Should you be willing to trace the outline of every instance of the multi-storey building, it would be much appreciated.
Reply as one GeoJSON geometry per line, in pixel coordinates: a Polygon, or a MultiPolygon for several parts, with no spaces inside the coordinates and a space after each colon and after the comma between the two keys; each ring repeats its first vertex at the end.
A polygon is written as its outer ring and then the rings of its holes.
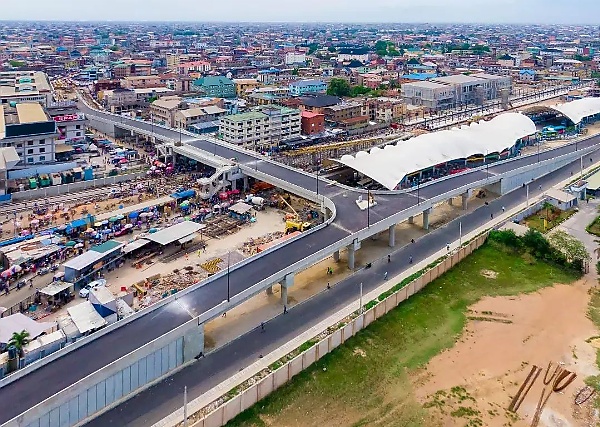
{"type": "Polygon", "coordinates": [[[306,62],[306,53],[302,52],[295,52],[289,51],[291,52],[286,52],[285,59],[285,64],[288,65],[294,65],[305,64],[306,62]]]}
{"type": "Polygon", "coordinates": [[[416,106],[420,106],[434,111],[451,108],[455,105],[455,89],[451,86],[430,81],[421,81],[417,82],[402,84],[401,89],[402,97],[405,103],[416,106]]]}
{"type": "Polygon", "coordinates": [[[290,94],[294,96],[301,96],[310,93],[325,93],[327,90],[327,84],[321,80],[309,79],[311,80],[301,80],[290,84],[289,87],[290,94]]]}
{"type": "Polygon", "coordinates": [[[261,84],[258,80],[254,79],[232,79],[235,85],[236,95],[238,97],[244,97],[248,91],[251,91],[261,86],[261,84]]]}
{"type": "Polygon", "coordinates": [[[197,79],[193,82],[192,87],[208,96],[223,98],[234,98],[236,95],[235,85],[233,81],[223,76],[208,76],[197,79]]]}
{"type": "Polygon", "coordinates": [[[150,110],[151,120],[156,123],[172,127],[174,126],[176,112],[180,110],[182,105],[182,98],[178,96],[165,96],[167,97],[162,97],[154,101],[150,106],[150,110]]]}
{"type": "Polygon", "coordinates": [[[46,74],[42,72],[32,71],[11,71],[9,72],[0,72],[0,104],[5,105],[12,103],[32,102],[36,102],[45,106],[52,102],[52,89],[46,74]]]}
{"type": "Polygon", "coordinates": [[[197,107],[181,110],[175,113],[175,118],[174,127],[178,129],[183,129],[198,133],[217,131],[219,127],[220,119],[226,115],[227,111],[224,109],[214,105],[197,107]]]}
{"type": "Polygon", "coordinates": [[[56,122],[50,118],[41,105],[37,103],[21,103],[13,107],[5,105],[0,105],[0,147],[14,147],[24,165],[31,165],[55,162],[55,139],[58,135],[56,131],[56,122]]]}
{"type": "Polygon", "coordinates": [[[278,145],[281,141],[299,136],[301,132],[301,118],[299,110],[275,106],[262,106],[253,111],[245,113],[228,116],[221,118],[219,132],[222,138],[228,142],[253,148],[263,150],[267,150],[278,145]]]}
{"type": "Polygon", "coordinates": [[[301,129],[303,135],[313,135],[322,133],[325,129],[325,118],[324,114],[313,113],[308,111],[302,111],[301,116],[301,129]]]}
{"type": "Polygon", "coordinates": [[[63,143],[70,144],[76,143],[85,140],[85,130],[87,121],[85,115],[78,110],[74,102],[65,102],[52,104],[48,107],[47,111],[49,115],[56,123],[56,128],[58,135],[56,139],[57,144],[63,143]]]}

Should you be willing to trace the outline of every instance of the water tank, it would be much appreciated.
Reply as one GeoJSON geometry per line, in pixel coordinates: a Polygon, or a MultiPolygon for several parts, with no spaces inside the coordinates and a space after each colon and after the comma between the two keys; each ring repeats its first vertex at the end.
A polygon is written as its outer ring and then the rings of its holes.
{"type": "Polygon", "coordinates": [[[17,348],[13,345],[13,346],[8,347],[8,356],[9,360],[11,359],[15,359],[17,356],[18,352],[17,348]]]}

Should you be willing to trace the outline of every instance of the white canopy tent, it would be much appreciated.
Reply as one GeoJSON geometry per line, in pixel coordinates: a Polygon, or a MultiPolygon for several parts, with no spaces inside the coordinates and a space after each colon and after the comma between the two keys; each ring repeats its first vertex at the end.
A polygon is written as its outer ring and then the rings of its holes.
{"type": "Polygon", "coordinates": [[[519,113],[506,113],[498,116],[489,121],[482,121],[450,130],[426,134],[404,141],[400,141],[395,145],[388,145],[383,148],[373,148],[368,152],[360,151],[355,156],[347,155],[336,161],[358,171],[376,181],[390,190],[394,189],[407,174],[453,160],[465,158],[478,154],[485,155],[502,151],[513,146],[517,140],[535,134],[536,128],[532,120],[528,117],[519,113]]]}
{"type": "Polygon", "coordinates": [[[552,110],[557,111],[569,119],[575,124],[579,123],[586,117],[600,113],[600,98],[588,97],[589,98],[584,98],[565,103],[547,107],[552,110]]]}

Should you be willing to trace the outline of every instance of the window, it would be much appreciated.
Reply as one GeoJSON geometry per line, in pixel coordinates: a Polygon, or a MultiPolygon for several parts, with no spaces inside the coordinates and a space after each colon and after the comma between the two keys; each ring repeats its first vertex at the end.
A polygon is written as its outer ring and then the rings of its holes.
{"type": "Polygon", "coordinates": [[[39,152],[42,153],[46,152],[45,151],[45,147],[41,147],[43,148],[39,148],[39,152]]]}
{"type": "Polygon", "coordinates": [[[28,149],[27,152],[27,154],[33,154],[34,152],[34,150],[32,149],[28,149]]]}
{"type": "Polygon", "coordinates": [[[45,143],[45,139],[41,139],[39,142],[39,145],[44,145],[45,143]]]}
{"type": "Polygon", "coordinates": [[[22,148],[23,146],[23,144],[21,143],[19,143],[15,146],[18,148],[22,148]]]}
{"type": "Polygon", "coordinates": [[[33,141],[27,141],[27,145],[30,146],[34,145],[33,144],[33,141]]]}
{"type": "Polygon", "coordinates": [[[76,125],[76,129],[81,129],[81,125],[76,125]]]}
{"type": "Polygon", "coordinates": [[[45,161],[46,160],[45,156],[40,156],[39,159],[39,161],[45,161]]]}
{"type": "Polygon", "coordinates": [[[27,163],[32,163],[34,162],[34,158],[32,157],[28,157],[27,159],[27,163]]]}

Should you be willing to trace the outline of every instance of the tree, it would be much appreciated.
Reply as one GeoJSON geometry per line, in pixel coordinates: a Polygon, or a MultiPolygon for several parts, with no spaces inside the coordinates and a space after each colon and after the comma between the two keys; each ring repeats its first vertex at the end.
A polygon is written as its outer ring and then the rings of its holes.
{"type": "Polygon", "coordinates": [[[555,231],[548,238],[551,245],[565,256],[568,262],[574,265],[579,265],[583,266],[585,262],[591,259],[590,255],[582,242],[562,230],[555,231]]]}
{"type": "Polygon", "coordinates": [[[13,346],[18,350],[20,355],[24,354],[23,353],[23,349],[30,341],[30,335],[28,331],[24,330],[20,332],[14,332],[8,343],[8,347],[13,346]]]}
{"type": "Polygon", "coordinates": [[[368,88],[363,86],[353,86],[351,89],[350,95],[351,97],[355,97],[363,95],[365,95],[371,92],[371,89],[368,88]]]}
{"type": "Polygon", "coordinates": [[[330,53],[334,53],[336,50],[337,49],[333,46],[329,46],[328,49],[328,50],[330,53]]]}
{"type": "Polygon", "coordinates": [[[327,94],[330,95],[342,97],[346,96],[350,96],[351,92],[351,88],[349,84],[346,80],[338,78],[332,78],[329,83],[328,89],[327,90],[327,94]]]}
{"type": "Polygon", "coordinates": [[[294,68],[291,72],[291,75],[296,76],[298,76],[299,72],[299,69],[298,68],[294,68]]]}
{"type": "Polygon", "coordinates": [[[316,43],[312,43],[308,45],[309,49],[308,54],[311,55],[315,53],[319,48],[319,45],[316,43]]]}

